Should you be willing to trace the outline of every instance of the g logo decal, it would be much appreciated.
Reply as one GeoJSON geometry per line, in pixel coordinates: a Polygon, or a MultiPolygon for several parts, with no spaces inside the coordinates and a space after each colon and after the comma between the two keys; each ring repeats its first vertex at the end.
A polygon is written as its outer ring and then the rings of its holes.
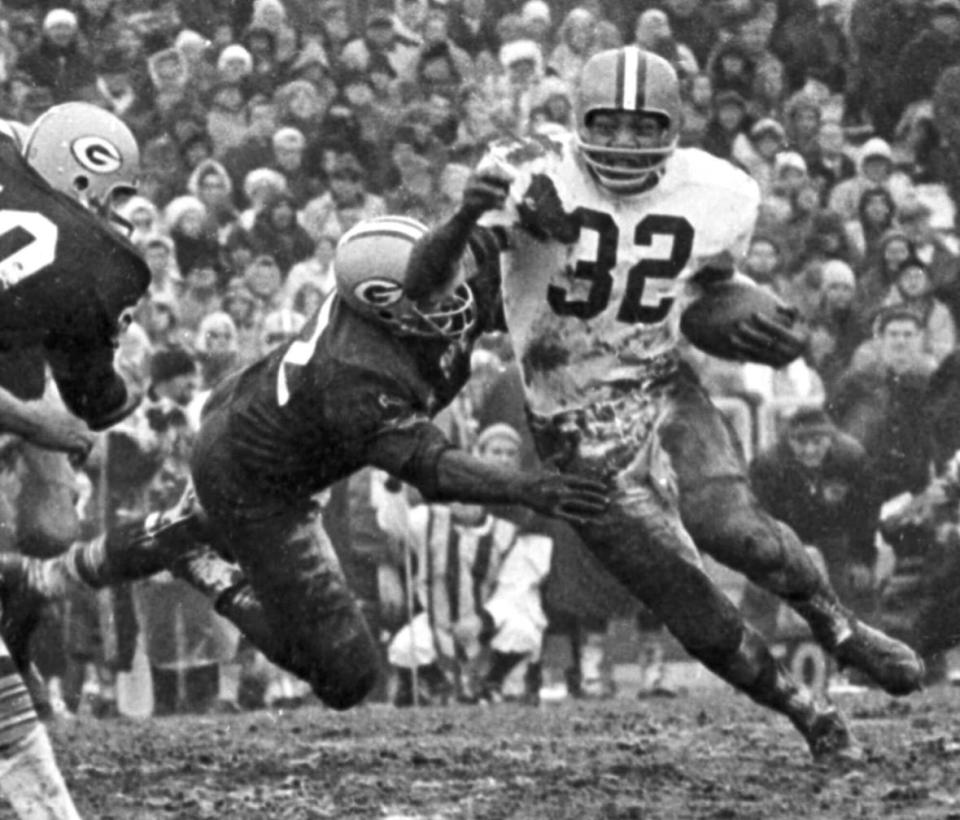
{"type": "Polygon", "coordinates": [[[71,151],[78,162],[85,168],[94,173],[101,174],[109,174],[118,171],[123,163],[122,157],[118,148],[111,141],[99,136],[88,136],[75,139],[71,145],[71,151]]]}
{"type": "Polygon", "coordinates": [[[354,293],[358,299],[374,307],[381,308],[394,304],[403,298],[403,291],[401,286],[396,282],[386,279],[370,279],[356,286],[354,293]]]}

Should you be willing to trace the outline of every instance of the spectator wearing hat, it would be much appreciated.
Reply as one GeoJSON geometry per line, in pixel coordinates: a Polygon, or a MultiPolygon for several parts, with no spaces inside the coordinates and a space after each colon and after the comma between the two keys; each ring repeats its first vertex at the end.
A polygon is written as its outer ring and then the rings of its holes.
{"type": "MultiPolygon", "coordinates": [[[[238,227],[243,231],[249,232],[252,228],[256,217],[268,202],[283,193],[289,193],[285,177],[277,171],[271,168],[257,168],[247,174],[243,184],[243,193],[245,201],[249,203],[249,207],[241,212],[238,222],[238,227]]],[[[230,236],[234,236],[238,233],[234,231],[230,236]]]]}
{"type": "Polygon", "coordinates": [[[244,31],[241,41],[252,57],[252,69],[246,80],[249,95],[262,94],[271,96],[282,79],[284,67],[280,63],[277,56],[277,44],[276,35],[272,29],[259,24],[252,24],[244,31]]]}
{"type": "Polygon", "coordinates": [[[420,43],[419,35],[415,40],[400,35],[396,30],[394,17],[389,11],[374,7],[367,14],[363,36],[353,40],[345,45],[339,57],[344,68],[360,71],[367,71],[372,53],[378,52],[385,55],[399,78],[403,80],[411,80],[414,75],[414,68],[420,43]]]}
{"type": "Polygon", "coordinates": [[[77,15],[66,8],[52,8],[43,18],[41,37],[36,46],[19,57],[17,68],[29,76],[34,85],[49,88],[56,103],[83,98],[91,94],[96,78],[93,62],[81,47],[77,15]]]}
{"type": "Polygon", "coordinates": [[[271,141],[273,154],[272,160],[268,166],[282,175],[286,182],[286,188],[298,208],[303,207],[316,193],[319,186],[317,179],[309,175],[304,160],[306,140],[302,132],[293,127],[285,126],[278,129],[274,134],[271,141]]]}
{"type": "Polygon", "coordinates": [[[524,36],[534,41],[543,49],[548,46],[551,38],[553,23],[551,8],[545,0],[526,0],[520,10],[521,23],[524,31],[524,36]]]}
{"type": "Polygon", "coordinates": [[[231,149],[241,144],[246,136],[247,128],[247,115],[243,89],[239,83],[220,80],[210,88],[209,105],[205,121],[206,131],[211,139],[215,158],[222,158],[231,149]]]}
{"type": "Polygon", "coordinates": [[[295,58],[298,48],[298,34],[291,22],[285,4],[280,0],[254,0],[251,19],[248,31],[255,29],[263,29],[272,33],[274,41],[273,56],[276,66],[281,67],[285,70],[295,58]]]}
{"type": "Polygon", "coordinates": [[[218,56],[216,66],[218,79],[230,83],[240,84],[244,91],[245,96],[249,96],[251,91],[249,78],[253,72],[253,58],[248,49],[238,43],[232,43],[224,48],[218,56]]]}
{"type": "Polygon", "coordinates": [[[957,335],[955,322],[948,307],[934,295],[933,286],[926,264],[914,255],[901,264],[893,285],[881,307],[904,307],[915,312],[921,318],[923,335],[922,350],[933,358],[937,364],[956,346],[957,335]]]}
{"type": "Polygon", "coordinates": [[[838,184],[833,190],[829,199],[829,208],[842,215],[845,220],[856,219],[862,193],[868,188],[883,187],[889,191],[898,205],[907,199],[912,187],[909,179],[895,169],[890,145],[884,140],[875,137],[866,141],[859,150],[856,176],[838,184]]]}
{"type": "Polygon", "coordinates": [[[881,499],[877,497],[870,473],[867,455],[862,445],[854,438],[840,431],[821,407],[812,406],[793,411],[773,446],[757,454],[749,468],[750,481],[762,507],[794,530],[803,542],[819,550],[831,582],[843,603],[868,618],[873,609],[874,571],[877,555],[874,537],[881,499]]]}
{"type": "Polygon", "coordinates": [[[216,232],[206,207],[197,197],[190,195],[182,195],[169,202],[164,211],[164,218],[169,234],[175,245],[175,253],[178,270],[184,275],[199,262],[205,262],[218,257],[219,247],[216,236],[216,232]]]}
{"type": "Polygon", "coordinates": [[[319,138],[321,131],[321,123],[330,104],[337,94],[337,87],[331,81],[324,83],[322,90],[308,80],[298,79],[286,83],[278,88],[273,96],[277,107],[277,120],[280,125],[297,129],[302,134],[308,144],[319,138]]]}
{"type": "Polygon", "coordinates": [[[306,230],[299,224],[295,199],[289,193],[279,193],[270,198],[256,217],[248,235],[253,254],[269,254],[277,264],[284,278],[294,264],[310,257],[314,250],[314,240],[306,230]]]}
{"type": "Polygon", "coordinates": [[[214,227],[219,242],[223,243],[236,225],[240,216],[233,203],[233,185],[229,175],[224,166],[215,159],[209,158],[197,164],[187,181],[187,192],[198,199],[206,207],[208,218],[214,227]]]}
{"type": "MultiPolygon", "coordinates": [[[[257,168],[270,167],[274,161],[273,137],[277,129],[277,106],[269,96],[257,95],[249,99],[246,106],[247,127],[243,141],[235,147],[228,150],[222,157],[222,161],[232,178],[235,190],[242,191],[247,174],[257,168]]],[[[249,203],[241,201],[241,206],[249,203]]]]}
{"type": "Polygon", "coordinates": [[[862,361],[858,351],[850,367],[840,378],[826,408],[838,427],[858,440],[868,453],[868,469],[880,499],[884,501],[904,492],[919,493],[928,483],[933,452],[924,403],[931,373],[934,369],[932,357],[923,352],[923,327],[921,318],[910,309],[898,305],[881,312],[875,330],[877,340],[872,343],[878,354],[869,361],[862,361]]]}
{"type": "Polygon", "coordinates": [[[855,351],[869,336],[862,323],[856,306],[857,284],[853,269],[843,261],[834,259],[823,263],[820,268],[820,277],[819,301],[809,320],[810,332],[809,356],[812,365],[820,376],[827,394],[831,394],[840,376],[849,366],[855,351]]]}
{"type": "Polygon", "coordinates": [[[91,100],[124,120],[136,134],[142,134],[148,119],[153,100],[147,95],[143,95],[135,83],[130,63],[123,52],[115,47],[101,51],[96,63],[95,95],[91,100]]]}
{"type": "Polygon", "coordinates": [[[761,198],[765,199],[771,196],[774,188],[776,155],[786,147],[786,134],[780,123],[770,117],[759,120],[752,125],[748,134],[749,142],[738,141],[734,148],[733,158],[751,175],[760,188],[761,198]],[[742,150],[741,154],[737,155],[736,150],[742,150]]]}
{"type": "Polygon", "coordinates": [[[751,97],[755,79],[755,67],[746,49],[739,40],[732,38],[717,44],[707,63],[706,70],[710,75],[715,94],[725,91],[735,92],[745,101],[751,97]]]}
{"type": "Polygon", "coordinates": [[[117,214],[128,222],[131,227],[128,237],[132,243],[142,249],[148,240],[165,229],[158,209],[152,201],[140,195],[133,195],[116,208],[117,214]]]}
{"type": "Polygon", "coordinates": [[[901,228],[897,227],[889,230],[879,239],[877,259],[872,264],[868,264],[858,277],[857,310],[861,327],[868,336],[872,335],[874,324],[883,302],[894,285],[900,266],[908,259],[916,255],[915,247],[907,234],[901,228]]]}
{"type": "Polygon", "coordinates": [[[514,133],[521,134],[528,133],[532,103],[537,87],[544,77],[544,58],[540,45],[532,39],[520,39],[504,43],[500,50],[499,58],[504,74],[494,79],[487,91],[488,98],[494,102],[495,110],[494,118],[514,133]]]}
{"type": "Polygon", "coordinates": [[[750,148],[746,132],[749,128],[746,99],[737,91],[728,89],[714,93],[711,116],[707,123],[701,145],[704,150],[720,158],[731,160],[736,154],[741,156],[749,152],[750,148]]]}
{"type": "Polygon", "coordinates": [[[892,106],[891,115],[897,122],[907,106],[914,102],[931,98],[935,84],[944,70],[960,62],[960,0],[935,0],[932,4],[928,26],[907,43],[896,62],[896,68],[892,75],[892,106]]]}

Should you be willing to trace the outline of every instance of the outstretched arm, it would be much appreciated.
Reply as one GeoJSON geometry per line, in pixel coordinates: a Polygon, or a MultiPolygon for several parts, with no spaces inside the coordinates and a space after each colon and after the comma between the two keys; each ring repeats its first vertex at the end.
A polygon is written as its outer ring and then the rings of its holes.
{"type": "Polygon", "coordinates": [[[487,211],[502,208],[509,190],[509,183],[504,177],[491,173],[474,175],[467,182],[460,207],[449,220],[432,230],[416,243],[411,254],[405,277],[404,291],[408,298],[415,301],[446,290],[456,277],[458,265],[466,249],[472,231],[481,215],[487,211]]]}
{"type": "Polygon", "coordinates": [[[465,503],[523,505],[543,514],[574,521],[596,517],[604,512],[608,504],[608,488],[600,482],[573,475],[549,472],[527,472],[505,468],[485,462],[453,446],[436,426],[425,420],[413,420],[380,433],[368,446],[367,458],[371,464],[414,486],[430,501],[461,501],[465,503]]]}

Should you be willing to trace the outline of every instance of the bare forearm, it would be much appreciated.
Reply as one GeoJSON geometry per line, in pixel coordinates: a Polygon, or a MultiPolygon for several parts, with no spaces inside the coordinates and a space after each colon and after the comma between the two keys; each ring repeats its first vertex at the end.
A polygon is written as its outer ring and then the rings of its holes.
{"type": "Polygon", "coordinates": [[[26,402],[21,401],[5,389],[0,388],[0,430],[18,435],[30,440],[37,431],[38,425],[26,402]]]}

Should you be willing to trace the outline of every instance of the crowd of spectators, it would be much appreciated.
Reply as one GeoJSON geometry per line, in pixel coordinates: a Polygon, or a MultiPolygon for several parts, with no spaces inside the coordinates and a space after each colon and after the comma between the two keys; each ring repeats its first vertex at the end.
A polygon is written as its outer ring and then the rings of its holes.
{"type": "MultiPolygon", "coordinates": [[[[154,278],[120,350],[126,367],[149,397],[127,451],[150,464],[176,457],[180,443],[161,442],[170,427],[194,428],[204,393],[227,373],[251,362],[298,331],[334,286],[330,263],[339,236],[364,217],[401,212],[432,224],[449,213],[471,168],[492,140],[555,134],[573,128],[579,70],[592,53],[635,42],[671,60],[681,77],[684,113],[680,145],[699,147],[739,165],[757,181],[762,194],[760,221],[741,270],[798,307],[812,334],[809,356],[780,373],[693,356],[715,395],[740,397],[753,408],[778,399],[825,407],[831,423],[865,448],[880,499],[920,489],[960,444],[960,425],[952,424],[960,374],[956,327],[960,317],[960,256],[955,229],[960,114],[953,101],[960,79],[960,0],[320,0],[77,0],[70,6],[44,0],[11,0],[0,11],[0,115],[29,124],[54,103],[85,99],[116,113],[133,129],[143,152],[140,191],[123,209],[154,278]],[[170,378],[196,384],[170,394],[170,378]]],[[[461,445],[471,446],[483,397],[475,392],[457,403],[450,427],[461,445]]],[[[117,470],[156,482],[156,470],[117,470]]],[[[490,373],[503,370],[496,347],[490,373]]]]}

